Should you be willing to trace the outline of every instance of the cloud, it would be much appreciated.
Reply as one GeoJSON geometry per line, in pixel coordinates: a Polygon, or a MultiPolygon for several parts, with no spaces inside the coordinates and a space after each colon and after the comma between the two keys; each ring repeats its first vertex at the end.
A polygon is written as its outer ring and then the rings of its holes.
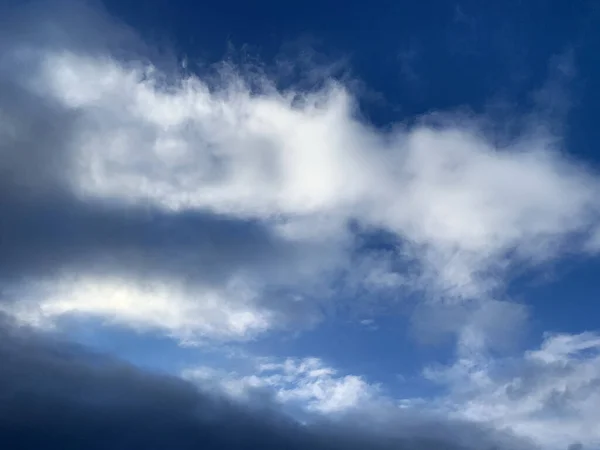
{"type": "Polygon", "coordinates": [[[463,356],[452,367],[441,370],[431,370],[426,373],[430,378],[446,384],[451,388],[451,394],[444,402],[446,411],[455,416],[478,422],[491,423],[496,429],[509,429],[518,435],[530,438],[544,448],[565,448],[582,444],[587,448],[594,448],[600,445],[600,436],[596,425],[599,419],[597,405],[599,401],[598,390],[600,383],[600,337],[596,334],[587,332],[579,334],[556,334],[546,336],[539,349],[526,352],[521,358],[493,358],[463,356]]]}
{"type": "MultiPolygon", "coordinates": [[[[181,380],[165,379],[79,352],[72,356],[65,347],[14,336],[14,329],[2,326],[1,357],[10,364],[0,375],[2,438],[17,445],[107,448],[123,446],[251,448],[424,448],[529,447],[491,430],[502,427],[548,446],[596,445],[597,335],[549,336],[540,349],[521,358],[494,360],[490,355],[502,348],[527,319],[528,309],[506,298],[506,288],[515,272],[534,270],[573,252],[599,252],[600,187],[597,173],[569,157],[556,130],[554,83],[545,85],[536,98],[541,110],[512,120],[509,128],[487,116],[453,111],[437,112],[380,130],[363,120],[360,97],[346,83],[325,73],[319,82],[281,84],[261,70],[246,70],[226,62],[211,70],[191,74],[144,43],[129,29],[93,6],[61,1],[54,9],[40,4],[5,14],[0,39],[0,311],[35,327],[60,327],[64,318],[91,317],[137,330],[159,332],[185,342],[205,340],[240,341],[257,338],[271,331],[308,327],[331,315],[359,311],[376,326],[376,313],[408,303],[417,337],[425,339],[448,333],[455,337],[457,362],[451,367],[427,371],[427,376],[452,388],[437,412],[413,399],[392,400],[360,375],[342,375],[318,359],[267,361],[251,373],[233,374],[203,367],[187,372],[186,377],[215,384],[244,398],[265,389],[279,405],[299,404],[318,417],[344,415],[342,428],[302,427],[286,419],[245,411],[224,399],[209,398],[181,380]],[[378,420],[365,421],[366,410],[378,420]],[[456,420],[439,419],[449,412],[456,420]]],[[[569,106],[561,91],[559,110],[569,106]]]]}
{"type": "MultiPolygon", "coordinates": [[[[497,442],[495,435],[457,423],[454,427],[449,423],[423,430],[408,424],[397,423],[395,427],[378,425],[378,432],[374,432],[363,425],[325,422],[302,425],[271,408],[263,408],[260,404],[241,406],[214,392],[209,396],[183,380],[144,372],[115,360],[89,353],[79,347],[67,345],[13,326],[4,320],[0,329],[0,355],[4,368],[0,373],[0,444],[7,448],[31,449],[39,447],[73,449],[82,447],[96,449],[144,447],[149,449],[176,448],[234,449],[277,448],[304,449],[357,449],[366,447],[376,449],[402,448],[463,449],[488,447],[497,442]],[[448,427],[455,429],[454,435],[443,430],[448,427]]],[[[495,448],[528,448],[518,441],[500,436],[512,445],[495,448]]]]}
{"type": "Polygon", "coordinates": [[[363,376],[342,373],[318,358],[288,359],[258,358],[240,372],[204,367],[189,368],[183,372],[183,377],[207,389],[222,391],[234,399],[249,405],[268,398],[296,417],[310,418],[310,412],[337,421],[362,421],[366,415],[373,421],[369,426],[401,426],[419,428],[430,422],[443,429],[445,420],[460,420],[523,439],[533,447],[545,449],[596,448],[600,443],[600,438],[595,425],[598,421],[598,386],[600,382],[600,335],[588,332],[579,334],[554,334],[546,336],[540,347],[517,356],[494,357],[473,350],[474,346],[468,343],[451,366],[430,366],[424,372],[426,378],[449,389],[447,393],[437,396],[399,398],[383,386],[371,383],[363,376]]]}
{"type": "MultiPolygon", "coordinates": [[[[494,308],[509,320],[524,316],[519,306],[500,301],[512,272],[550,262],[564,253],[595,249],[599,211],[597,175],[563,155],[560,138],[550,133],[540,117],[525,120],[520,132],[509,136],[487,118],[449,112],[433,113],[410,124],[392,124],[387,131],[376,129],[360,118],[360,99],[340,80],[326,79],[311,91],[291,86],[284,90],[260,71],[247,73],[225,64],[211,73],[191,74],[176,68],[102,11],[65,2],[54,11],[40,7],[19,15],[3,33],[12,37],[3,43],[0,112],[2,116],[0,166],[5,174],[0,192],[8,219],[0,225],[8,249],[1,258],[3,310],[29,323],[52,324],[64,316],[86,315],[141,329],[159,330],[180,339],[251,339],[273,329],[308,326],[321,320],[324,312],[364,308],[364,302],[352,295],[342,304],[338,292],[363,293],[375,309],[379,293],[385,308],[417,292],[427,323],[439,304],[460,319],[445,331],[488,343],[484,327],[471,325],[470,318],[481,320],[494,308]],[[361,236],[380,233],[390,236],[384,251],[361,245],[361,236]]],[[[421,334],[439,332],[434,326],[417,326],[421,334]]]]}
{"type": "Polygon", "coordinates": [[[183,378],[204,383],[214,383],[235,398],[248,400],[261,393],[272,397],[276,402],[300,406],[308,411],[326,414],[334,414],[367,409],[372,406],[381,407],[384,403],[384,396],[379,385],[369,384],[362,376],[338,374],[337,370],[328,366],[321,360],[315,357],[300,359],[288,358],[282,361],[267,359],[258,360],[250,374],[242,374],[205,367],[186,369],[183,373],[183,378]]]}

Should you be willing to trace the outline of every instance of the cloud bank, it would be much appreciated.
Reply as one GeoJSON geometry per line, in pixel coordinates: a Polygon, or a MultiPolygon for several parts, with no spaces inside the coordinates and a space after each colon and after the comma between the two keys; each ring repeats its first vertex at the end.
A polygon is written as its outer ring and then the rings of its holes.
{"type": "MultiPolygon", "coordinates": [[[[519,358],[514,373],[497,373],[489,352],[499,350],[527,316],[527,309],[507,298],[506,289],[514,273],[541,268],[570,253],[594,254],[599,249],[600,187],[597,174],[568,156],[562,142],[541,112],[517,118],[513,134],[487,116],[461,112],[436,112],[380,130],[365,121],[359,95],[341,80],[325,77],[312,89],[300,88],[302,80],[284,89],[265,71],[246,71],[226,62],[206,72],[191,73],[157,54],[130,31],[97,8],[64,2],[53,8],[39,4],[7,13],[0,40],[0,310],[22,324],[44,329],[61,327],[65,320],[90,317],[135,330],[160,333],[185,343],[248,341],[272,332],[303,329],[349,311],[362,314],[408,307],[419,339],[450,333],[456,344],[456,363],[427,373],[451,389],[438,408],[455,417],[518,432],[548,446],[599,441],[592,429],[596,361],[596,335],[549,337],[541,350],[519,358]],[[561,425],[543,431],[561,416],[561,425]]],[[[37,445],[32,428],[47,441],[66,446],[102,437],[97,446],[213,443],[238,448],[275,444],[292,448],[352,448],[358,444],[290,424],[268,423],[228,406],[210,404],[191,385],[109,365],[100,376],[92,366],[58,358],[49,350],[15,351],[9,342],[1,349],[12,357],[3,392],[14,401],[16,391],[33,400],[3,408],[2,425],[14,441],[37,445]],[[223,410],[223,419],[207,428],[206,408],[223,410]],[[17,375],[53,370],[43,381],[17,375]],[[153,423],[149,435],[126,430],[153,423]],[[64,408],[64,417],[45,416],[44,410],[64,408]],[[122,404],[121,394],[132,389],[132,397],[122,404]],[[100,429],[114,430],[114,435],[104,437],[100,429]],[[99,389],[105,396],[86,395],[99,389]],[[26,418],[40,418],[26,426],[26,418]]],[[[357,375],[338,377],[319,360],[290,360],[259,368],[255,378],[245,375],[228,383],[274,388],[279,401],[302,401],[316,412],[338,412],[382,400],[380,393],[357,375]]],[[[384,422],[388,433],[394,420],[424,428],[392,413],[384,422]]],[[[460,438],[443,436],[440,441],[471,449],[460,438]]],[[[376,440],[369,448],[392,446],[376,440]]]]}
{"type": "Polygon", "coordinates": [[[279,448],[302,449],[352,449],[356,448],[395,449],[431,448],[462,449],[489,447],[497,442],[518,446],[505,448],[528,448],[512,438],[499,436],[458,423],[454,428],[463,430],[460,436],[452,435],[442,423],[435,432],[378,425],[377,433],[361,425],[323,422],[312,425],[301,425],[265,404],[263,408],[256,406],[250,409],[213,394],[201,393],[192,385],[180,379],[145,373],[128,365],[99,355],[87,353],[80,348],[37,336],[2,321],[0,345],[0,356],[5,363],[0,377],[0,444],[13,449],[58,448],[122,449],[142,447],[150,449],[177,448],[234,449],[279,448]],[[469,441],[461,442],[470,430],[472,435],[469,441]]]}

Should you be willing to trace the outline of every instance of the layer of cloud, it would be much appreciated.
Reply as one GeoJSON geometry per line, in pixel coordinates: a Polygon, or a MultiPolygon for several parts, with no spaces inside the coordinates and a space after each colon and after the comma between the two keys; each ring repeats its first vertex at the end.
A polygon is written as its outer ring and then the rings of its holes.
{"type": "Polygon", "coordinates": [[[504,448],[532,448],[513,438],[456,422],[435,423],[423,421],[417,424],[402,422],[374,424],[372,429],[358,422],[333,423],[323,422],[312,425],[301,425],[266,404],[251,408],[234,403],[214,392],[210,395],[201,392],[192,385],[182,380],[143,372],[122,363],[72,347],[9,325],[3,320],[0,329],[0,357],[4,363],[0,374],[0,445],[6,448],[32,449],[37,448],[88,449],[143,448],[152,449],[175,448],[235,449],[278,448],[301,449],[414,449],[418,448],[445,449],[504,448]]]}
{"type": "Polygon", "coordinates": [[[1,154],[3,204],[9,219],[0,225],[9,249],[2,255],[3,309],[30,323],[51,323],[62,315],[90,315],[142,329],[158,329],[180,338],[248,339],[273,328],[311,324],[318,320],[343,287],[368,293],[393,288],[397,295],[418,291],[431,303],[442,302],[463,317],[450,332],[463,333],[469,317],[483,317],[493,295],[500,295],[511,270],[547,262],[566,251],[592,250],[599,213],[597,176],[562,155],[560,139],[544,128],[543,118],[526,126],[518,135],[504,136],[484,118],[455,114],[432,114],[409,126],[397,124],[388,131],[375,130],[358,117],[358,99],[341,83],[328,79],[316,91],[277,90],[275,81],[254,73],[251,79],[227,66],[205,78],[164,68],[169,65],[148,63],[151,53],[128,30],[97,11],[77,6],[77,22],[67,2],[53,12],[40,8],[17,17],[6,31],[1,61],[1,154]],[[384,231],[392,236],[387,259],[358,246],[356,226],[365,233],[384,231]]]}
{"type": "Polygon", "coordinates": [[[352,420],[367,416],[377,424],[401,424],[418,427],[425,423],[443,418],[481,424],[486,429],[509,433],[544,449],[565,449],[581,445],[586,449],[600,446],[600,435],[597,430],[600,374],[600,335],[588,333],[547,335],[539,347],[511,357],[495,358],[473,351],[473,345],[466,345],[451,366],[431,366],[423,373],[427,379],[448,389],[447,393],[438,396],[398,398],[389,388],[368,381],[364,376],[343,373],[318,358],[288,359],[258,358],[242,370],[233,371],[203,366],[185,370],[181,376],[206,389],[222,392],[234,399],[249,404],[270,400],[297,417],[304,418],[314,413],[332,420],[352,420]]]}
{"type": "Polygon", "coordinates": [[[223,392],[232,398],[250,404],[269,399],[298,417],[306,417],[306,413],[315,413],[333,420],[349,420],[367,416],[376,423],[420,426],[430,420],[451,419],[481,424],[485,429],[509,433],[543,449],[590,448],[597,448],[600,444],[600,435],[596,425],[600,419],[598,410],[600,377],[600,336],[588,332],[579,334],[548,334],[539,347],[511,357],[495,358],[476,351],[471,344],[464,346],[451,366],[430,366],[424,372],[425,378],[447,389],[446,393],[435,396],[399,398],[389,387],[370,382],[364,376],[342,373],[318,358],[288,359],[259,358],[239,372],[203,366],[185,370],[182,377],[204,387],[223,392]]]}

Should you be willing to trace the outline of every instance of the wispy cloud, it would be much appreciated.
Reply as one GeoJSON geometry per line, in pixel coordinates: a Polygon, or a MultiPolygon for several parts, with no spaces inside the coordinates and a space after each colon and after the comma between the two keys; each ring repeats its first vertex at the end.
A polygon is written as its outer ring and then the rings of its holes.
{"type": "MultiPolygon", "coordinates": [[[[356,117],[357,98],[333,78],[316,91],[277,90],[273,81],[256,75],[251,83],[233,70],[221,71],[219,80],[167,73],[144,60],[118,57],[100,35],[95,37],[92,51],[65,37],[73,23],[65,22],[64,33],[38,48],[17,40],[2,58],[4,86],[16,95],[23,114],[16,114],[8,100],[3,100],[3,164],[15,177],[2,192],[24,212],[16,219],[31,230],[38,202],[48,204],[51,193],[58,206],[51,214],[62,214],[76,235],[60,230],[61,250],[51,258],[47,256],[52,230],[44,230],[22,264],[31,265],[45,257],[53,261],[44,270],[44,283],[56,284],[46,296],[43,289],[36,296],[37,305],[4,306],[25,320],[42,322],[64,314],[95,315],[133,326],[160,328],[179,336],[246,337],[271,329],[285,316],[287,307],[318,319],[318,308],[307,306],[314,299],[331,301],[328,288],[334,275],[343,273],[362,284],[400,277],[402,289],[425,293],[425,299],[452,305],[475,300],[479,311],[490,296],[502,291],[511,268],[545,263],[566,250],[577,251],[577,242],[592,249],[586,233],[594,231],[599,213],[597,176],[561,155],[560,140],[534,126],[498,147],[481,118],[448,114],[427,116],[413,126],[398,126],[391,132],[377,131],[356,117]],[[355,275],[350,256],[356,237],[347,225],[353,221],[366,230],[383,230],[394,236],[403,250],[397,254],[413,270],[408,281],[403,274],[355,275]],[[265,243],[216,244],[210,232],[201,241],[192,227],[194,216],[222,217],[240,231],[245,225],[265,243]],[[51,122],[52,153],[43,152],[48,139],[32,137],[51,122]],[[111,230],[80,231],[85,221],[106,221],[111,230]],[[174,236],[154,241],[161,220],[174,236]],[[102,238],[114,247],[108,251],[94,243],[102,238]],[[144,273],[148,270],[161,281],[148,282],[144,273]],[[177,270],[165,266],[175,254],[177,270]],[[132,261],[148,268],[137,274],[132,261]],[[36,155],[49,159],[41,168],[36,155]],[[77,278],[71,273],[76,258],[77,278]],[[228,264],[218,265],[225,253],[228,264]],[[152,301],[142,300],[149,290],[152,301]],[[113,236],[130,233],[120,241],[113,236]],[[133,238],[138,233],[148,239],[133,238]]],[[[88,15],[89,35],[110,25],[88,15]]],[[[12,231],[24,241],[26,231],[12,231]]]]}
{"type": "Polygon", "coordinates": [[[573,335],[565,334],[547,335],[540,347],[515,356],[498,358],[471,351],[463,351],[450,366],[430,366],[423,372],[427,379],[446,388],[447,392],[437,396],[400,398],[379,384],[370,382],[362,375],[343,373],[318,358],[288,359],[256,358],[241,371],[230,371],[203,366],[185,370],[182,376],[204,389],[222,391],[238,401],[250,404],[269,399],[297,417],[315,419],[305,415],[312,412],[331,420],[354,420],[366,417],[378,423],[395,423],[398,429],[413,430],[432,421],[456,420],[455,426],[460,430],[460,421],[479,424],[486,429],[500,431],[529,440],[532,446],[547,449],[564,449],[579,445],[594,447],[600,444],[600,437],[595,426],[598,420],[597,402],[600,367],[600,337],[592,332],[573,335]]]}
{"type": "Polygon", "coordinates": [[[369,383],[364,377],[350,374],[339,374],[337,370],[327,365],[320,358],[288,359],[280,361],[262,358],[256,361],[252,370],[246,373],[229,372],[208,367],[187,368],[183,373],[184,378],[198,382],[204,387],[208,383],[215,384],[235,398],[247,400],[262,392],[282,404],[296,405],[309,411],[327,414],[342,413],[354,410],[367,409],[371,404],[381,408],[385,398],[378,385],[369,383]]]}
{"type": "Polygon", "coordinates": [[[522,436],[527,436],[545,448],[565,448],[573,444],[582,443],[593,448],[600,444],[600,435],[595,424],[598,420],[598,388],[600,369],[600,338],[591,332],[573,335],[566,334],[548,335],[538,349],[529,351],[520,357],[494,359],[480,355],[476,357],[465,355],[457,360],[451,367],[426,371],[427,376],[450,387],[452,393],[441,402],[445,411],[468,420],[490,423],[501,429],[509,429],[522,436]]]}

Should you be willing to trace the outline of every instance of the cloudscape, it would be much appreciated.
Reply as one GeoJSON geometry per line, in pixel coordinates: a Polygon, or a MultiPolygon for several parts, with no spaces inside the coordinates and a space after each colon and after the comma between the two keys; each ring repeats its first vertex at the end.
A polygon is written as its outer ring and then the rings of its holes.
{"type": "Polygon", "coordinates": [[[598,118],[600,11],[594,2],[422,2],[306,2],[301,4],[232,2],[44,0],[0,3],[0,443],[3,449],[192,449],[600,449],[600,282],[600,162],[598,118]]]}

